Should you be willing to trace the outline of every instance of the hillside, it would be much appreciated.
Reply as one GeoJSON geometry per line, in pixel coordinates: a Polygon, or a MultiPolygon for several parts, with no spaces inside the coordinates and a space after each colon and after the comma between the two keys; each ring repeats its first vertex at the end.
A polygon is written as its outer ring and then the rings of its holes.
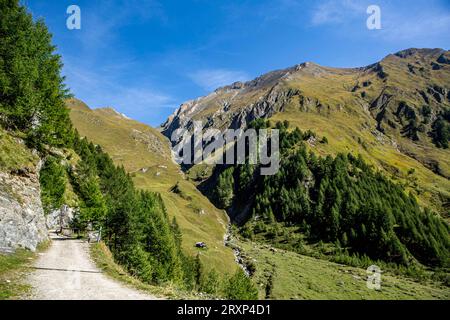
{"type": "MultiPolygon", "coordinates": [[[[36,20],[19,1],[9,1],[0,5],[2,20],[0,27],[0,80],[2,93],[0,98],[0,251],[12,255],[0,258],[0,297],[10,297],[19,294],[16,279],[24,266],[20,247],[34,251],[46,241],[48,228],[60,235],[51,239],[57,240],[73,240],[60,247],[52,240],[48,251],[38,261],[48,263],[47,270],[89,269],[88,245],[82,242],[103,241],[106,254],[126,273],[148,285],[154,285],[188,293],[204,293],[216,297],[243,299],[257,298],[256,288],[235,263],[232,251],[225,247],[224,240],[228,222],[225,213],[216,209],[191,185],[185,181],[178,167],[171,165],[169,148],[164,146],[164,138],[155,131],[131,120],[111,109],[105,109],[94,112],[74,99],[68,101],[74,108],[74,119],[87,123],[79,128],[82,135],[73,127],[67,101],[71,96],[61,75],[62,59],[55,52],[51,34],[42,19],[36,20]],[[209,247],[202,249],[194,249],[196,241],[205,241],[209,247]],[[84,250],[85,256],[72,254],[84,250]],[[63,256],[75,258],[70,262],[63,256]],[[9,275],[14,275],[14,279],[8,280],[9,275]],[[111,157],[105,150],[111,150],[111,157]]],[[[31,285],[39,292],[38,297],[59,297],[54,295],[47,296],[48,291],[56,291],[67,284],[67,275],[35,272],[31,285]],[[44,279],[49,276],[55,278],[53,283],[44,279]]],[[[86,296],[85,290],[97,289],[88,286],[103,281],[89,277],[69,289],[74,289],[72,298],[86,296]]],[[[112,286],[116,286],[115,281],[107,281],[96,288],[104,294],[112,286]]]]}
{"type": "MultiPolygon", "coordinates": [[[[261,290],[259,294],[281,298],[325,296],[342,298],[346,293],[332,293],[336,288],[333,278],[346,284],[345,276],[336,274],[337,263],[364,269],[345,272],[361,274],[365,268],[375,264],[390,273],[408,277],[421,282],[425,279],[436,281],[432,286],[443,290],[438,296],[448,293],[449,244],[450,182],[449,178],[450,82],[449,52],[441,49],[409,49],[388,56],[379,62],[365,67],[348,69],[324,67],[310,62],[268,73],[248,82],[239,82],[218,89],[209,95],[182,104],[161,128],[167,138],[178,128],[192,130],[193,121],[202,121],[206,128],[276,128],[280,130],[280,170],[273,176],[260,177],[254,165],[216,165],[198,164],[188,168],[188,175],[215,204],[225,209],[238,226],[237,237],[246,238],[239,251],[250,252],[244,260],[261,290]],[[290,272],[298,275],[298,281],[309,288],[291,285],[290,272]],[[331,278],[319,280],[311,270],[322,270],[331,278]]],[[[359,290],[352,281],[350,298],[369,298],[364,294],[358,297],[359,290]]],[[[406,298],[408,289],[397,289],[391,298],[406,298]]],[[[416,298],[429,295],[428,288],[413,289],[416,298]]],[[[377,298],[387,298],[391,293],[385,292],[377,298]]]]}
{"type": "Polygon", "coordinates": [[[188,181],[184,179],[184,174],[176,164],[172,162],[168,140],[156,130],[139,122],[129,119],[110,108],[92,110],[79,100],[71,99],[66,102],[71,111],[70,116],[75,127],[81,135],[98,144],[108,153],[117,165],[123,165],[128,172],[132,174],[133,180],[138,188],[161,193],[165,205],[170,216],[176,217],[182,231],[183,237],[182,245],[184,250],[192,256],[199,252],[206,267],[212,266],[222,273],[231,273],[236,267],[232,250],[224,246],[224,237],[227,229],[228,219],[224,211],[219,210],[188,181]],[[200,250],[195,248],[195,242],[204,241],[208,246],[208,250],[200,250]],[[181,192],[177,193],[170,190],[178,183],[181,192]]]}
{"type": "Polygon", "coordinates": [[[193,120],[202,120],[208,126],[219,128],[244,128],[254,119],[263,117],[279,121],[289,120],[292,125],[305,131],[310,129],[329,140],[328,144],[311,143],[310,147],[322,155],[334,155],[340,152],[359,154],[367,161],[401,183],[418,198],[420,204],[431,207],[445,217],[449,216],[450,206],[450,150],[440,147],[436,133],[438,124],[449,126],[445,113],[450,106],[450,75],[449,52],[439,49],[409,49],[386,57],[382,61],[366,67],[347,69],[325,67],[309,62],[289,68],[268,73],[246,83],[239,82],[219,89],[207,96],[184,103],[163,125],[163,133],[169,137],[176,128],[191,128],[193,120]]]}
{"type": "Polygon", "coordinates": [[[15,250],[18,248],[24,248],[35,251],[39,244],[47,239],[47,232],[44,212],[42,208],[40,196],[39,173],[41,163],[37,155],[24,145],[24,141],[16,135],[11,134],[0,127],[0,253],[7,253],[15,250]]]}
{"type": "Polygon", "coordinates": [[[450,291],[448,287],[437,285],[433,282],[419,283],[410,279],[388,273],[382,273],[382,290],[368,290],[366,285],[367,273],[365,269],[352,267],[290,252],[285,250],[275,249],[269,246],[249,241],[235,240],[234,244],[239,247],[243,255],[247,259],[255,261],[256,269],[253,279],[258,285],[260,299],[276,299],[321,300],[325,299],[334,300],[420,300],[433,300],[437,299],[448,300],[450,296],[450,291]]]}

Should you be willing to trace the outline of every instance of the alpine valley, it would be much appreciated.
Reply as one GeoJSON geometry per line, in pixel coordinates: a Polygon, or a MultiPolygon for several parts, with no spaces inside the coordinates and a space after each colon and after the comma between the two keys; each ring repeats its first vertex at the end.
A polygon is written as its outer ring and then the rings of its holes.
{"type": "MultiPolygon", "coordinates": [[[[218,89],[206,96],[184,103],[157,129],[129,118],[111,107],[89,106],[72,95],[61,74],[64,58],[57,54],[51,34],[42,20],[36,20],[19,0],[0,0],[0,299],[68,299],[91,298],[103,299],[142,298],[255,300],[260,299],[450,299],[450,52],[443,49],[409,49],[389,55],[374,64],[358,68],[331,68],[308,62],[268,73],[248,82],[236,82],[218,89]],[[273,175],[262,176],[257,164],[221,165],[178,165],[173,161],[171,136],[178,129],[193,131],[195,121],[201,121],[207,129],[279,129],[280,147],[280,169],[273,175]],[[70,271],[77,267],[81,289],[65,290],[70,271]]],[[[216,310],[186,307],[179,312],[208,316],[216,310]]]]}
{"type": "Polygon", "coordinates": [[[218,89],[209,95],[185,103],[157,130],[126,118],[111,108],[91,110],[80,101],[73,99],[68,101],[72,120],[79,133],[105,149],[116,164],[125,166],[138,187],[160,193],[170,215],[177,217],[183,233],[183,249],[190,254],[196,254],[195,243],[201,241],[209,246],[208,251],[201,251],[202,260],[222,272],[234,265],[233,250],[237,261],[251,276],[258,289],[260,298],[287,299],[296,298],[408,298],[412,289],[415,296],[442,298],[448,297],[448,227],[450,191],[449,137],[450,83],[450,52],[439,49],[410,49],[386,56],[382,61],[366,67],[345,69],[325,67],[309,62],[266,74],[246,83],[237,82],[218,89]],[[206,128],[226,129],[271,127],[281,129],[281,171],[275,176],[259,177],[255,166],[246,165],[232,166],[199,164],[181,168],[173,163],[170,154],[170,137],[176,129],[193,130],[193,121],[202,121],[206,128]],[[366,288],[366,268],[374,263],[383,269],[383,291],[371,291],[366,288]],[[232,227],[227,231],[227,219],[218,208],[226,210],[232,227]]]}

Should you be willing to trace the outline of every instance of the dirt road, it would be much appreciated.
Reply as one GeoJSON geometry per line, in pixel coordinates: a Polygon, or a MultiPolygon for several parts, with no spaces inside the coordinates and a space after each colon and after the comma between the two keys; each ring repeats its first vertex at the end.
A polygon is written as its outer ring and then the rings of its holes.
{"type": "Polygon", "coordinates": [[[34,271],[29,276],[26,282],[33,287],[29,299],[44,300],[154,300],[158,298],[125,286],[109,278],[100,271],[92,261],[89,255],[89,246],[85,241],[64,239],[56,236],[52,236],[52,245],[46,252],[42,253],[33,266],[34,271]]]}

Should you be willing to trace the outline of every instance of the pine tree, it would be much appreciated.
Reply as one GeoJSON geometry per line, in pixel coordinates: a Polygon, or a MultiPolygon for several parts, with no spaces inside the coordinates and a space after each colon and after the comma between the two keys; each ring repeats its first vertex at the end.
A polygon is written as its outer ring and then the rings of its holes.
{"type": "Polygon", "coordinates": [[[172,231],[174,235],[176,243],[178,248],[181,248],[182,240],[182,233],[180,228],[177,222],[176,217],[173,217],[171,225],[172,231]]]}
{"type": "Polygon", "coordinates": [[[202,276],[204,272],[204,268],[202,263],[200,259],[200,254],[197,254],[195,259],[194,270],[195,287],[196,287],[199,292],[201,289],[202,276]]]}
{"type": "Polygon", "coordinates": [[[58,209],[64,204],[64,197],[66,186],[67,181],[65,168],[59,163],[58,159],[52,157],[48,157],[45,162],[45,163],[40,172],[41,199],[45,213],[48,214],[50,211],[58,209]]]}
{"type": "Polygon", "coordinates": [[[60,76],[62,65],[60,57],[54,53],[55,49],[51,42],[51,36],[42,20],[34,22],[31,15],[20,5],[18,0],[1,0],[0,5],[1,18],[0,24],[0,120],[6,128],[25,132],[29,143],[34,146],[40,148],[42,144],[61,145],[66,144],[71,132],[71,127],[67,109],[64,100],[68,95],[67,91],[63,82],[64,78],[60,76]]]}
{"type": "Polygon", "coordinates": [[[235,168],[231,167],[222,172],[219,177],[217,185],[215,191],[216,197],[219,207],[224,209],[229,208],[232,204],[234,197],[234,180],[233,173],[235,168]]]}
{"type": "MultiPolygon", "coordinates": [[[[361,156],[339,154],[335,157],[318,158],[301,145],[294,148],[295,143],[291,133],[284,131],[282,139],[286,140],[280,171],[275,175],[255,181],[256,195],[252,210],[256,216],[263,216],[268,223],[273,222],[272,213],[276,215],[276,220],[291,225],[297,225],[309,236],[313,235],[313,241],[339,242],[355,253],[360,253],[374,259],[381,259],[388,262],[407,264],[413,257],[428,266],[445,266],[449,264],[449,253],[450,244],[448,226],[441,218],[434,219],[428,211],[420,208],[414,196],[406,193],[402,186],[392,182],[381,173],[365,163],[361,156]]],[[[280,231],[272,227],[266,237],[272,238],[280,231]]],[[[283,130],[284,126],[281,122],[278,127],[283,130]]]]}
{"type": "Polygon", "coordinates": [[[201,286],[201,291],[212,295],[217,295],[219,294],[220,286],[220,282],[219,275],[216,270],[213,269],[208,272],[202,277],[201,286]]]}

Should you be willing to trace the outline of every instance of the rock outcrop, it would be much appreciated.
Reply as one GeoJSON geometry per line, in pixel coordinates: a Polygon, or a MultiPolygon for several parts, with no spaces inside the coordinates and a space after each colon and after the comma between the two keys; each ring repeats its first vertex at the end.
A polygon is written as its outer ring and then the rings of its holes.
{"type": "Polygon", "coordinates": [[[49,230],[54,230],[67,229],[71,227],[72,220],[73,220],[76,214],[75,210],[67,205],[63,205],[60,209],[51,211],[46,217],[46,225],[49,230]]]}
{"type": "Polygon", "coordinates": [[[24,248],[35,251],[39,243],[47,239],[47,234],[46,221],[40,198],[40,188],[38,172],[32,172],[35,170],[22,170],[21,172],[13,173],[0,172],[0,251],[10,251],[19,248],[24,248]]]}

